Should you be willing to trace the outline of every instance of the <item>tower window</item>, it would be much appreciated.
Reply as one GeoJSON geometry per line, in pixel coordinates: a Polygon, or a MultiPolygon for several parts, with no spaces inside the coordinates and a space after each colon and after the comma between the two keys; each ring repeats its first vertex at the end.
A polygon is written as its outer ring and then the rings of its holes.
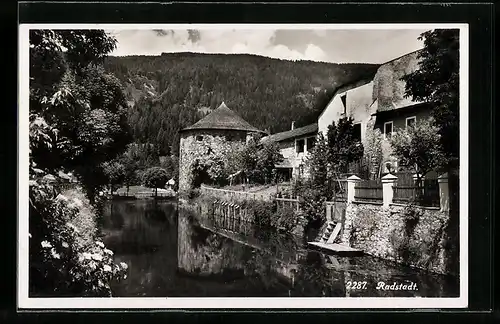
{"type": "Polygon", "coordinates": [[[361,141],[361,123],[358,123],[353,125],[354,134],[354,138],[358,141],[361,141]]]}

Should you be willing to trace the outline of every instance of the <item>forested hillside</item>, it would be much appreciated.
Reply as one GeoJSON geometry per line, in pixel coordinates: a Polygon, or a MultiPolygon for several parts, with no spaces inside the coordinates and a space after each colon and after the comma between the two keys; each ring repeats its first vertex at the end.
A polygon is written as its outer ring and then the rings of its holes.
{"type": "Polygon", "coordinates": [[[160,155],[177,155],[179,141],[178,130],[194,123],[219,105],[223,101],[232,109],[257,128],[273,133],[288,130],[293,120],[299,126],[314,122],[319,112],[326,104],[337,86],[347,83],[369,74],[374,74],[378,65],[370,64],[337,64],[302,61],[296,62],[243,54],[228,55],[184,53],[165,53],[160,56],[144,56],[108,57],[105,63],[105,69],[113,74],[123,83],[130,106],[129,111],[129,121],[136,142],[154,144],[159,150],[160,155]]]}

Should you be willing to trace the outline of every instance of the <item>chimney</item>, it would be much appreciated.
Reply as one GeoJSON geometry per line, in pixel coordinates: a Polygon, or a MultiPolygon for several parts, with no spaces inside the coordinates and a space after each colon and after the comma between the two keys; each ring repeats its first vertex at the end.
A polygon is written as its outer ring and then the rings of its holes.
{"type": "Polygon", "coordinates": [[[295,121],[292,121],[291,126],[291,130],[294,130],[295,128],[295,121]]]}

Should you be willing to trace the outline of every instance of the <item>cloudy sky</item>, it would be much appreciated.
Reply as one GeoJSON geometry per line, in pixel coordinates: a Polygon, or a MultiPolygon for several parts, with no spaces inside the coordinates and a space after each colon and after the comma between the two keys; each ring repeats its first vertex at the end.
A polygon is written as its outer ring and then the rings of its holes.
{"type": "Polygon", "coordinates": [[[298,30],[282,29],[222,29],[180,29],[170,30],[166,29],[134,30],[107,30],[118,39],[117,49],[111,54],[116,56],[135,55],[158,55],[164,52],[235,53],[248,53],[283,59],[320,61],[338,63],[354,62],[365,63],[382,63],[415,50],[422,48],[423,44],[417,39],[424,29],[364,30],[302,29],[298,30]]]}

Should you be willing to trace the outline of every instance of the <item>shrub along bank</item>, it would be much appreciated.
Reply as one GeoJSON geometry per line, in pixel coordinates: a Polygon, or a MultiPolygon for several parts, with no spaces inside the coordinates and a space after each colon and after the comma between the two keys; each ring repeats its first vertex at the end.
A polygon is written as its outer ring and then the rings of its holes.
{"type": "Polygon", "coordinates": [[[97,211],[89,202],[81,188],[77,187],[73,189],[63,191],[58,186],[54,176],[44,176],[30,181],[30,225],[29,233],[30,275],[30,295],[39,296],[111,296],[110,282],[126,278],[127,265],[123,263],[118,264],[113,261],[113,253],[100,241],[97,229],[97,211]]]}

